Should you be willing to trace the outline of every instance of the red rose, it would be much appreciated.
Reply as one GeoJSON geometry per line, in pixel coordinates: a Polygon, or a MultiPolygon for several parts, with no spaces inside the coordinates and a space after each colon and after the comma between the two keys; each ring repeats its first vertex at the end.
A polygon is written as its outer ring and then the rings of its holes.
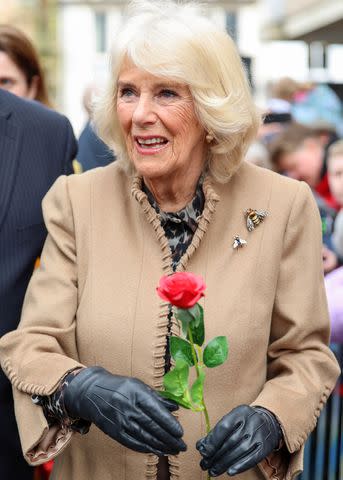
{"type": "Polygon", "coordinates": [[[189,272],[178,272],[172,275],[161,277],[157,291],[158,295],[163,299],[175,306],[184,309],[192,308],[204,294],[206,286],[202,277],[189,272]]]}

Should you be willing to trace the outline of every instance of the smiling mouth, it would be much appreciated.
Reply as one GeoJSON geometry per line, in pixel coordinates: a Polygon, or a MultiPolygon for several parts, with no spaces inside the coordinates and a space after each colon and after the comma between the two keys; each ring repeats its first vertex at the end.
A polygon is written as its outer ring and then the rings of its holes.
{"type": "Polygon", "coordinates": [[[155,149],[155,150],[163,147],[169,143],[169,141],[164,137],[137,137],[139,136],[135,137],[135,141],[138,146],[143,149],[149,150],[155,149]]]}

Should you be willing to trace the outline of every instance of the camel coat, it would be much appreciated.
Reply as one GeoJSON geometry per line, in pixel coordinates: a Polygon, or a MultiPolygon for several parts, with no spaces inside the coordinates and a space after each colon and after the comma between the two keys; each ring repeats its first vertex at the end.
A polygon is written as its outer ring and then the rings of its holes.
{"type": "MultiPolygon", "coordinates": [[[[155,289],[161,275],[172,273],[170,248],[158,218],[141,189],[141,178],[129,179],[119,165],[113,164],[78,176],[60,177],[43,200],[44,217],[49,233],[42,255],[40,268],[34,273],[26,296],[19,329],[3,337],[0,350],[2,367],[13,384],[16,404],[16,413],[25,459],[34,466],[57,455],[52,480],[155,480],[158,457],[134,452],[113,441],[94,426],[85,436],[48,427],[41,407],[32,403],[30,395],[49,395],[68,371],[78,366],[100,365],[114,373],[135,376],[158,390],[162,385],[167,328],[168,305],[158,298],[155,289]]],[[[322,275],[320,218],[310,190],[305,184],[285,178],[264,169],[244,163],[228,184],[220,185],[207,177],[204,182],[205,207],[191,244],[179,263],[178,269],[191,271],[204,277],[207,287],[204,303],[206,339],[226,334],[229,344],[229,359],[224,365],[207,371],[205,396],[212,425],[233,408],[241,404],[261,405],[273,412],[282,424],[285,445],[257,467],[237,476],[237,480],[290,480],[301,470],[303,446],[335,384],[339,371],[337,364],[328,347],[329,323],[322,275]],[[244,212],[250,208],[268,210],[269,216],[252,232],[248,232],[244,212]],[[232,249],[234,235],[240,235],[248,244],[242,249],[232,249]]],[[[185,432],[184,439],[188,446],[187,452],[169,458],[171,480],[199,480],[207,478],[199,466],[200,457],[195,448],[196,441],[206,433],[202,415],[181,408],[177,414],[185,432]]],[[[181,333],[175,319],[171,331],[176,335],[181,333]]]]}

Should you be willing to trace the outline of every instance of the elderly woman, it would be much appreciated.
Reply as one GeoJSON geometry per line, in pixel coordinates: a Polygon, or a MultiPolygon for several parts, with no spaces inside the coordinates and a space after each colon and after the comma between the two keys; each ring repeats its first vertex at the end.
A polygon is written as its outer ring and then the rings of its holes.
{"type": "Polygon", "coordinates": [[[1,365],[13,384],[18,422],[25,459],[34,466],[56,456],[53,480],[116,479],[203,479],[208,473],[214,477],[226,472],[243,480],[291,479],[301,470],[303,445],[336,381],[339,369],[327,345],[329,337],[328,317],[321,268],[321,226],[316,206],[308,186],[241,161],[247,148],[256,135],[259,120],[239,56],[231,39],[189,5],[155,1],[135,3],[113,53],[112,82],[98,115],[99,132],[120,157],[117,163],[77,176],[61,177],[47,194],[43,207],[48,234],[39,270],[35,272],[27,293],[19,329],[1,340],[1,365]],[[179,334],[177,323],[155,291],[161,275],[188,270],[204,276],[208,290],[204,305],[207,335],[227,335],[230,345],[230,361],[209,375],[205,395],[214,429],[205,437],[205,427],[186,409],[172,415],[175,406],[155,393],[162,388],[163,375],[170,365],[167,343],[168,333],[179,334]]]}

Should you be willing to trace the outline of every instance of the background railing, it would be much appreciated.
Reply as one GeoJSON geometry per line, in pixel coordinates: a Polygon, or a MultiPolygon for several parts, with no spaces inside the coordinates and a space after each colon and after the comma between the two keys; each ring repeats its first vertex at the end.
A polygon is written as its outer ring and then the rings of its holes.
{"type": "MultiPolygon", "coordinates": [[[[343,379],[342,372],[335,389],[322,412],[318,421],[317,427],[306,442],[304,464],[304,470],[297,480],[343,480],[343,379]]],[[[341,368],[343,367],[343,344],[331,344],[331,348],[336,356],[341,368]]]]}

